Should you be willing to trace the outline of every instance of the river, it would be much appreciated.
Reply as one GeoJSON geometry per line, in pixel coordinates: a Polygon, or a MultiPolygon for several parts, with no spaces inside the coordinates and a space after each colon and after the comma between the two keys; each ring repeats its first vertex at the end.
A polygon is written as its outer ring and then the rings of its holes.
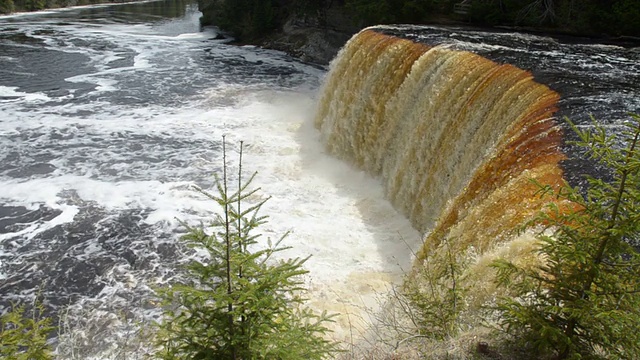
{"type": "MultiPolygon", "coordinates": [[[[196,4],[182,1],[161,1],[130,4],[97,6],[0,17],[0,310],[5,312],[12,302],[28,302],[38,295],[51,315],[63,314],[69,326],[68,332],[83,356],[107,357],[140,321],[154,321],[160,314],[152,289],[180,278],[180,266],[198,254],[179,245],[182,229],[177,219],[193,224],[209,219],[215,206],[192,190],[192,184],[211,190],[214,174],[222,165],[222,135],[226,135],[231,168],[236,169],[239,142],[245,142],[243,168],[258,172],[254,185],[261,187],[261,196],[272,196],[262,211],[271,220],[259,230],[265,237],[275,238],[292,230],[286,244],[293,247],[282,256],[312,256],[307,264],[311,303],[315,309],[357,315],[338,319],[339,338],[345,339],[348,327],[367,322],[367,311],[375,311],[391,283],[399,281],[421,243],[421,236],[386,200],[379,182],[328,155],[312,122],[325,68],[301,62],[283,53],[249,46],[227,45],[212,28],[200,29],[196,4]]],[[[639,51],[614,46],[564,42],[545,37],[455,29],[402,27],[405,36],[442,43],[526,68],[563,95],[560,111],[586,126],[590,112],[614,125],[624,121],[627,112],[640,110],[639,51]]]]}
{"type": "Polygon", "coordinates": [[[254,185],[262,187],[261,196],[273,196],[262,210],[271,220],[260,231],[274,239],[291,230],[286,244],[293,247],[282,256],[312,256],[307,265],[314,308],[343,313],[345,304],[375,305],[378,292],[410,266],[410,250],[405,243],[417,244],[421,237],[383,198],[381,187],[366,175],[324,154],[318,135],[311,125],[318,88],[326,71],[277,52],[249,46],[232,46],[216,39],[215,29],[199,30],[197,5],[176,0],[121,5],[110,5],[0,17],[0,255],[0,305],[5,311],[12,301],[31,301],[37,292],[51,315],[64,310],[79,339],[86,339],[86,352],[107,350],[131,320],[157,318],[159,310],[154,304],[152,287],[174,281],[179,268],[194,255],[176,243],[182,231],[177,219],[193,224],[206,220],[216,206],[190,189],[194,184],[211,190],[214,173],[222,168],[221,141],[225,134],[232,169],[236,166],[239,141],[245,144],[244,169],[259,172],[254,185]]]}

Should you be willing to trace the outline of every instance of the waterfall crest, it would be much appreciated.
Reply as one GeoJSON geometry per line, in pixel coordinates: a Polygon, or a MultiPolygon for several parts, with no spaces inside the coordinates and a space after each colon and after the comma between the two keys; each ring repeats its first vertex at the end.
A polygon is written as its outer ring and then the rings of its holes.
{"type": "Polygon", "coordinates": [[[334,60],[321,97],[315,123],[329,151],[381,180],[387,196],[394,206],[408,217],[416,229],[427,234],[424,247],[418,257],[424,257],[444,239],[454,239],[450,242],[461,252],[472,246],[480,254],[510,237],[509,232],[543,207],[543,201],[535,194],[536,188],[530,180],[557,186],[563,182],[559,161],[565,158],[560,149],[561,133],[553,118],[559,95],[545,86],[536,82],[530,73],[507,64],[499,64],[475,54],[439,46],[431,46],[365,29],[350,40],[334,60]]]}

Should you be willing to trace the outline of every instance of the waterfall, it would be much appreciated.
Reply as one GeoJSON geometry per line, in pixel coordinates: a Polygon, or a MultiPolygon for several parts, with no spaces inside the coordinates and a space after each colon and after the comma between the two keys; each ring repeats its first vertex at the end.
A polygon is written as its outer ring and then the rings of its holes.
{"type": "Polygon", "coordinates": [[[443,46],[430,46],[378,32],[372,28],[361,31],[348,42],[333,62],[324,87],[315,121],[329,152],[380,179],[390,202],[409,219],[416,229],[426,234],[424,246],[418,255],[419,259],[431,254],[444,239],[458,251],[471,251],[482,254],[517,238],[512,231],[542,208],[547,199],[540,199],[532,180],[557,187],[564,182],[559,162],[565,158],[560,149],[562,134],[553,117],[560,96],[546,86],[535,82],[531,73],[507,64],[499,64],[470,52],[454,50],[443,46]]]}

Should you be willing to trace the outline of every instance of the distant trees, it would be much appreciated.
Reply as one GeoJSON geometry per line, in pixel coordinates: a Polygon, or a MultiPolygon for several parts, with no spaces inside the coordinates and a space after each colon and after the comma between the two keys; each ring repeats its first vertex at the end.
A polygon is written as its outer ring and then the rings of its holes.
{"type": "Polygon", "coordinates": [[[71,6],[97,4],[102,3],[124,2],[124,0],[0,0],[0,14],[6,14],[18,11],[35,11],[53,8],[62,8],[71,6]]]}
{"type": "Polygon", "coordinates": [[[357,17],[367,25],[386,23],[417,23],[426,22],[434,16],[442,14],[450,14],[454,4],[459,1],[451,0],[347,0],[346,3],[347,8],[355,13],[357,17]]]}
{"type": "MultiPolygon", "coordinates": [[[[282,27],[291,14],[297,14],[326,16],[325,10],[331,7],[340,7],[351,16],[354,22],[362,26],[378,24],[403,23],[428,23],[435,18],[445,17],[466,20],[479,25],[511,25],[524,26],[592,35],[604,34],[615,35],[640,36],[640,1],[630,0],[472,0],[470,13],[462,18],[453,12],[454,5],[463,0],[233,0],[199,0],[199,6],[203,14],[202,25],[215,25],[233,34],[240,41],[250,41],[258,39],[282,27]]],[[[117,1],[109,0],[0,0],[0,15],[16,11],[33,11],[45,9],[117,1]]]]}
{"type": "Polygon", "coordinates": [[[266,0],[201,0],[200,5],[204,15],[204,24],[213,24],[233,33],[241,41],[248,41],[262,37],[272,31],[281,27],[291,14],[303,14],[307,15],[320,14],[332,7],[340,7],[354,22],[361,26],[380,24],[403,23],[428,23],[440,17],[469,21],[481,25],[503,25],[522,26],[589,35],[617,35],[640,36],[640,0],[615,0],[611,1],[593,0],[472,0],[470,10],[467,15],[454,14],[455,5],[463,0],[266,0]]]}
{"type": "Polygon", "coordinates": [[[46,8],[47,8],[47,0],[18,0],[14,2],[16,10],[17,11],[35,11],[42,10],[46,8]]]}
{"type": "Polygon", "coordinates": [[[210,11],[211,15],[206,22],[210,22],[223,29],[230,32],[240,40],[244,40],[255,39],[268,32],[272,31],[280,25],[285,8],[276,1],[270,0],[240,0],[226,1],[215,1],[210,4],[211,9],[210,11]]]}
{"type": "Polygon", "coordinates": [[[13,0],[0,0],[0,14],[5,14],[13,12],[15,8],[13,0]]]}
{"type": "MultiPolygon", "coordinates": [[[[468,15],[461,18],[482,25],[515,25],[558,30],[592,35],[597,34],[640,36],[640,0],[615,0],[611,1],[595,0],[470,0],[471,9],[468,15]]],[[[367,25],[391,23],[415,23],[428,22],[435,17],[458,17],[453,11],[455,5],[463,0],[346,0],[347,9],[367,25]]]]}
{"type": "Polygon", "coordinates": [[[475,23],[494,25],[516,25],[547,28],[592,35],[599,34],[640,36],[640,2],[633,0],[617,0],[611,1],[591,0],[474,0],[472,4],[469,20],[475,23]]]}

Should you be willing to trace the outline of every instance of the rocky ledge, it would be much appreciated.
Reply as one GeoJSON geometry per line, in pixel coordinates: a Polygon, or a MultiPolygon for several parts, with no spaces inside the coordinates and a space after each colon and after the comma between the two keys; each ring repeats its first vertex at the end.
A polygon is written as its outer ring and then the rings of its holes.
{"type": "Polygon", "coordinates": [[[328,20],[298,16],[291,17],[283,26],[282,30],[268,36],[258,44],[263,47],[283,51],[288,53],[304,61],[314,63],[325,65],[331,61],[342,47],[359,28],[351,24],[350,20],[342,19],[343,15],[336,12],[328,20]]]}

